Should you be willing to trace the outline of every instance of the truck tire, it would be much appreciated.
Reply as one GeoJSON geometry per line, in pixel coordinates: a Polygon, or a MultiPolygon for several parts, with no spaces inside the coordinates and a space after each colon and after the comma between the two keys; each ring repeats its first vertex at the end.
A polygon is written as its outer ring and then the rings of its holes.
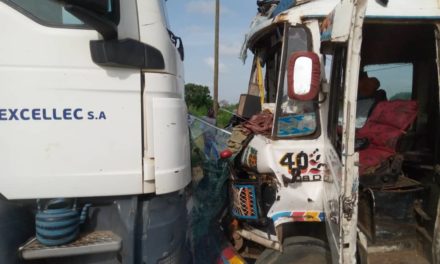
{"type": "Polygon", "coordinates": [[[326,244],[321,240],[310,237],[306,237],[298,236],[296,237],[290,237],[286,239],[283,244],[284,248],[282,253],[278,251],[271,249],[266,249],[260,256],[256,262],[256,264],[322,264],[331,263],[331,256],[326,244]]]}

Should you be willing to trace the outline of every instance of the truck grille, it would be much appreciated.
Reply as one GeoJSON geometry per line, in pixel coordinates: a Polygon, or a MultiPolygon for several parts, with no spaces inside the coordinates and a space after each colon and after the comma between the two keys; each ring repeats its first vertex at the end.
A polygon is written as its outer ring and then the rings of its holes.
{"type": "Polygon", "coordinates": [[[233,203],[232,210],[232,214],[236,217],[240,219],[245,219],[258,220],[258,210],[256,192],[256,188],[254,185],[246,184],[236,184],[232,183],[231,192],[233,203]]]}

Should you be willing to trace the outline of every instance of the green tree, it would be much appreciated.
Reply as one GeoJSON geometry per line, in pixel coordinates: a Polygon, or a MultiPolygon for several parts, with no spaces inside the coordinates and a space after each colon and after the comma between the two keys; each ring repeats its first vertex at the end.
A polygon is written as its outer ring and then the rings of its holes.
{"type": "Polygon", "coordinates": [[[206,86],[190,83],[189,83],[185,85],[185,100],[188,106],[188,108],[193,109],[209,109],[212,105],[212,98],[210,94],[209,88],[206,86]]]}
{"type": "Polygon", "coordinates": [[[227,103],[229,104],[221,104],[221,105],[217,118],[217,123],[218,127],[224,128],[229,122],[232,117],[233,117],[233,113],[235,113],[238,107],[238,104],[231,104],[227,103]]]}
{"type": "MultiPolygon", "coordinates": [[[[192,83],[185,84],[185,99],[188,109],[189,113],[195,116],[201,117],[207,115],[209,109],[212,108],[213,100],[210,94],[209,87],[201,85],[192,83]]],[[[232,113],[236,111],[238,104],[231,104],[225,100],[220,101],[220,109],[217,118],[217,126],[222,128],[226,126],[233,115],[232,113]]]]}

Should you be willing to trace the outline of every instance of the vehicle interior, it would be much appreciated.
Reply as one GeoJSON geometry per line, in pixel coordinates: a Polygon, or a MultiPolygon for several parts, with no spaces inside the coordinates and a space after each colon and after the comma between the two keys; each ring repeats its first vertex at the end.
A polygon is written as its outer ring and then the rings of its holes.
{"type": "Polygon", "coordinates": [[[439,90],[435,33],[435,26],[427,23],[401,24],[387,24],[368,22],[363,27],[363,40],[361,52],[361,68],[358,92],[358,106],[356,128],[356,149],[359,153],[359,228],[368,240],[368,247],[361,245],[361,259],[369,258],[369,263],[376,263],[375,260],[396,257],[396,248],[400,259],[408,254],[408,258],[417,258],[407,263],[432,263],[431,252],[439,192],[439,147],[439,90]],[[373,252],[369,248],[381,246],[383,250],[373,252]]]}

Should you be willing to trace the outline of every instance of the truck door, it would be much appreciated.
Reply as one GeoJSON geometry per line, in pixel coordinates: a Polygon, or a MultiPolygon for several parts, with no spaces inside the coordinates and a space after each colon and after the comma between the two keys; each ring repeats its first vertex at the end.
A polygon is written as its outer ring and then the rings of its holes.
{"type": "Polygon", "coordinates": [[[324,114],[323,118],[327,118],[326,145],[325,152],[328,168],[325,178],[324,197],[324,206],[326,215],[327,233],[332,255],[333,263],[355,263],[357,210],[358,172],[355,164],[358,159],[354,149],[354,141],[357,86],[359,68],[363,18],[365,13],[366,1],[362,0],[342,1],[322,23],[321,32],[322,49],[324,56],[326,79],[329,80],[328,114],[324,114]]]}
{"type": "Polygon", "coordinates": [[[97,54],[92,60],[91,41],[112,38],[116,41],[124,38],[139,39],[136,4],[135,0],[85,1],[79,6],[70,6],[70,11],[63,7],[64,2],[47,0],[34,1],[20,0],[0,0],[0,25],[2,33],[0,37],[0,148],[0,193],[9,199],[119,195],[142,193],[142,153],[141,78],[140,69],[111,65],[98,65],[93,60],[105,60],[97,54]],[[88,10],[87,3],[95,3],[88,10]],[[98,33],[94,28],[100,28],[102,34],[98,33]]]}

